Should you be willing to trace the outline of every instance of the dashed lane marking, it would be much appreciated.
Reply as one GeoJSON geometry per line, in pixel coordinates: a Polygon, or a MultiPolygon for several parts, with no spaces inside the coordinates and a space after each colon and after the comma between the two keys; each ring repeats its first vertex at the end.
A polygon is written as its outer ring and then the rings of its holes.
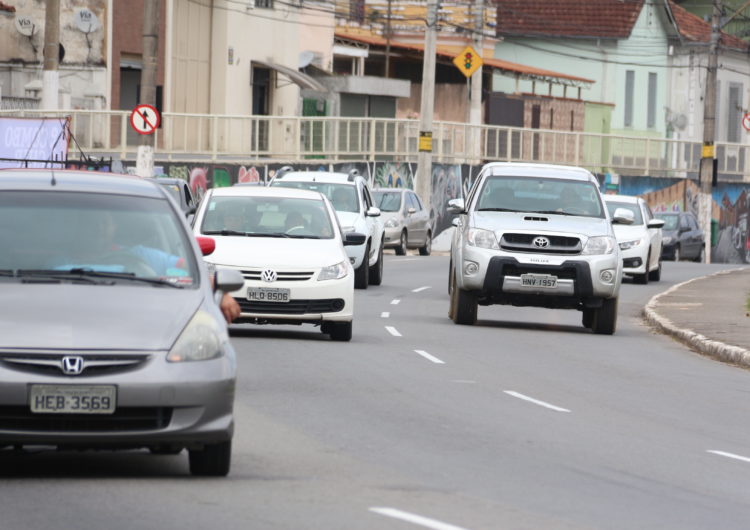
{"type": "Polygon", "coordinates": [[[547,403],[543,401],[537,400],[523,394],[513,391],[506,390],[505,393],[509,395],[535,404],[555,411],[562,412],[570,412],[570,410],[547,403]]]}
{"type": "Polygon", "coordinates": [[[439,364],[446,364],[441,360],[426,352],[422,350],[414,350],[415,352],[416,353],[434,363],[439,364]]]}
{"type": "Polygon", "coordinates": [[[388,318],[390,317],[390,313],[388,312],[382,312],[381,314],[381,318],[388,318]]]}
{"type": "Polygon", "coordinates": [[[391,301],[391,305],[398,305],[400,303],[400,299],[394,299],[391,301]]]}
{"type": "Polygon", "coordinates": [[[425,286],[417,288],[416,288],[411,291],[414,293],[418,293],[427,290],[431,288],[431,286],[425,286]]]}
{"type": "Polygon", "coordinates": [[[707,450],[707,452],[721,456],[750,463],[750,458],[730,453],[721,451],[713,450],[707,450]]]}
{"type": "Polygon", "coordinates": [[[385,326],[385,329],[393,336],[397,337],[401,337],[402,336],[395,327],[389,326],[385,326]]]}
{"type": "Polygon", "coordinates": [[[466,530],[465,528],[446,523],[419,515],[387,507],[371,507],[369,510],[380,515],[397,519],[434,530],[466,530]]]}

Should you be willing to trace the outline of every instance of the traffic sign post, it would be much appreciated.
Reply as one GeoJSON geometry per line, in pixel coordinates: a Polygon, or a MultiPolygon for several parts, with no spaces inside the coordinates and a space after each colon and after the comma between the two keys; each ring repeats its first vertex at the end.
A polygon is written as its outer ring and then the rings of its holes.
{"type": "Polygon", "coordinates": [[[480,55],[471,46],[467,46],[464,50],[457,55],[453,60],[453,64],[468,78],[472,76],[475,71],[482,66],[483,62],[480,55]]]}
{"type": "Polygon", "coordinates": [[[145,104],[140,104],[134,108],[130,115],[130,123],[134,130],[140,134],[147,135],[155,133],[160,124],[160,116],[155,107],[145,104]]]}

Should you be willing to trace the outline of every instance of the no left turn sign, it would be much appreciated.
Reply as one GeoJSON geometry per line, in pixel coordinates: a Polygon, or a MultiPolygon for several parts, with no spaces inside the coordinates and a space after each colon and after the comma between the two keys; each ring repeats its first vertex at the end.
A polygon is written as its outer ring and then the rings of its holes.
{"type": "Polygon", "coordinates": [[[153,134],[160,125],[160,116],[157,110],[153,106],[145,104],[140,104],[133,109],[130,116],[130,123],[134,130],[140,134],[153,134]]]}

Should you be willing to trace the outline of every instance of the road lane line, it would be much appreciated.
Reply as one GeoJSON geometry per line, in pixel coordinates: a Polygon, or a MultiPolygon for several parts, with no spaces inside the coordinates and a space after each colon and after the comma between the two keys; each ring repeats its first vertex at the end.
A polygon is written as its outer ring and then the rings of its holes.
{"type": "Polygon", "coordinates": [[[395,327],[389,326],[385,326],[385,329],[392,335],[396,337],[400,337],[402,336],[395,327]]]}
{"type": "Polygon", "coordinates": [[[446,523],[440,521],[415,514],[387,507],[371,507],[369,511],[385,516],[397,519],[435,530],[466,530],[465,528],[446,523]]]}
{"type": "Polygon", "coordinates": [[[742,461],[750,463],[750,458],[726,452],[714,450],[707,450],[708,453],[716,454],[717,455],[742,461]]]}
{"type": "Polygon", "coordinates": [[[414,350],[415,352],[416,353],[436,364],[446,364],[441,360],[422,350],[414,350]]]}
{"type": "Polygon", "coordinates": [[[418,293],[426,290],[431,288],[431,286],[425,286],[417,288],[416,288],[411,291],[414,293],[418,293]]]}
{"type": "Polygon", "coordinates": [[[390,313],[388,312],[382,312],[381,314],[381,318],[388,318],[390,317],[390,313]]]}
{"type": "Polygon", "coordinates": [[[394,299],[391,301],[391,305],[398,305],[400,303],[400,299],[394,299]]]}
{"type": "Polygon", "coordinates": [[[519,393],[514,391],[510,391],[506,390],[505,393],[512,396],[523,400],[528,401],[546,408],[560,412],[570,412],[570,410],[553,405],[530,397],[519,393]]]}

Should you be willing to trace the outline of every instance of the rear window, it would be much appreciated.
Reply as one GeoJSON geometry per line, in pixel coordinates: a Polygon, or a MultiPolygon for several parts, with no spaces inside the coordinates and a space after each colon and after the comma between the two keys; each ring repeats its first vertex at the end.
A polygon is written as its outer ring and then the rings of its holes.
{"type": "Polygon", "coordinates": [[[373,194],[376,206],[383,212],[396,212],[400,210],[402,193],[400,192],[392,192],[374,191],[373,194]]]}
{"type": "Polygon", "coordinates": [[[356,187],[354,184],[326,183],[312,181],[308,182],[276,180],[272,183],[272,186],[311,190],[320,192],[326,196],[330,201],[335,210],[339,212],[351,212],[358,213],[360,210],[356,187]]]}

